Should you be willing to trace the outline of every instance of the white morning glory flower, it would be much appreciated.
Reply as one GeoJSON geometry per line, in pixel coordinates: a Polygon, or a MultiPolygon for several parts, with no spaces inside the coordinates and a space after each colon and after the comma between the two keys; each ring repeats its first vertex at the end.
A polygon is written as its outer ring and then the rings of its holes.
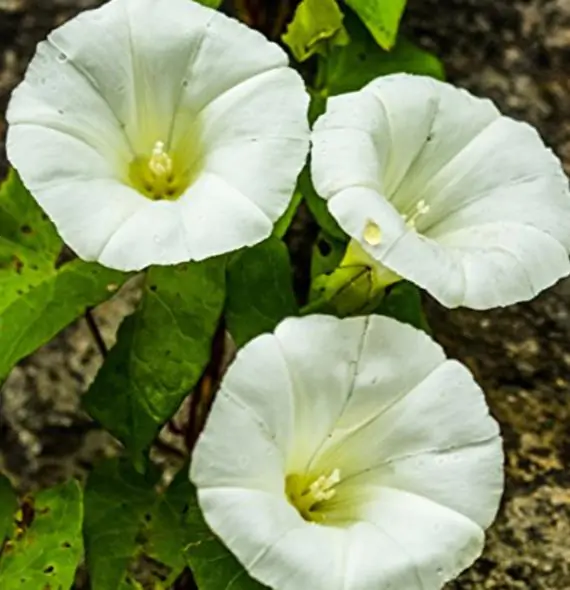
{"type": "Polygon", "coordinates": [[[194,452],[191,474],[206,521],[254,578],[276,590],[389,590],[436,590],[479,557],[484,543],[484,530],[495,517],[503,486],[501,441],[496,423],[489,415],[483,394],[464,365],[446,359],[442,349],[425,334],[409,326],[378,316],[339,319],[321,315],[283,321],[273,334],[262,335],[242,349],[226,375],[204,431],[194,452]]]}
{"type": "Polygon", "coordinates": [[[47,41],[40,44],[23,83],[16,89],[8,109],[8,157],[33,195],[54,222],[62,237],[80,257],[122,270],[137,270],[151,264],[167,265],[190,260],[200,260],[259,242],[271,234],[273,224],[287,208],[308,150],[307,95],[301,77],[288,66],[287,54],[260,34],[218,12],[188,0],[112,0],[99,9],[86,12],[51,33],[47,41]]]}
{"type": "Polygon", "coordinates": [[[327,111],[316,123],[313,137],[312,174],[317,192],[328,201],[329,210],[344,230],[364,248],[368,255],[398,275],[421,286],[445,306],[484,309],[528,300],[570,273],[570,197],[567,180],[556,157],[546,148],[533,127],[501,115],[492,103],[433,79],[400,74],[379,78],[360,91],[329,99],[327,111]]]}

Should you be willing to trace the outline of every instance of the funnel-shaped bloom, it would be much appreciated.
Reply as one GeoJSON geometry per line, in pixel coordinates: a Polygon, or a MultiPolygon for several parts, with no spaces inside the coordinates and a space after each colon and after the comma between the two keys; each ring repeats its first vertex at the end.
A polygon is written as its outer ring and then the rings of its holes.
{"type": "Polygon", "coordinates": [[[241,350],[225,378],[204,431],[194,452],[191,474],[207,522],[254,578],[276,590],[380,590],[436,590],[479,557],[484,541],[484,530],[495,516],[502,490],[502,446],[496,422],[489,416],[483,395],[466,368],[457,362],[446,360],[441,348],[424,333],[390,319],[378,316],[343,319],[321,316],[285,320],[274,333],[258,337],[241,350]]]}
{"type": "Polygon", "coordinates": [[[86,12],[51,33],[47,41],[40,44],[23,82],[15,91],[8,110],[8,157],[33,195],[54,222],[63,239],[84,259],[95,260],[114,268],[133,271],[154,263],[164,265],[210,257],[260,242],[271,233],[273,224],[287,207],[308,150],[307,96],[302,80],[289,66],[285,52],[256,32],[218,12],[188,0],[112,0],[99,9],[86,12]]]}
{"type": "Polygon", "coordinates": [[[361,91],[329,99],[327,112],[317,121],[313,138],[312,173],[317,192],[328,201],[329,210],[343,228],[377,262],[423,288],[448,308],[463,305],[480,310],[530,299],[570,272],[570,197],[567,180],[556,157],[544,145],[536,131],[528,125],[501,115],[490,101],[479,99],[450,85],[432,79],[406,75],[380,77],[361,91]]]}

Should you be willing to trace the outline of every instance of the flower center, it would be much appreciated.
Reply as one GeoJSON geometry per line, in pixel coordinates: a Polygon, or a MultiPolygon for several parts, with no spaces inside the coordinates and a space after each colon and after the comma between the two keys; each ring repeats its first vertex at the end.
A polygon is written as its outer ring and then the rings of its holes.
{"type": "Polygon", "coordinates": [[[411,229],[416,230],[416,224],[419,219],[430,211],[430,207],[423,198],[416,203],[416,204],[412,212],[407,214],[401,214],[407,226],[411,229]]]}
{"type": "Polygon", "coordinates": [[[164,149],[165,146],[163,141],[157,141],[153,149],[151,157],[148,164],[150,171],[158,178],[166,178],[172,174],[173,164],[172,158],[170,156],[164,149]]]}
{"type": "Polygon", "coordinates": [[[129,180],[134,188],[151,200],[177,200],[189,185],[189,176],[188,171],[180,168],[175,159],[166,149],[164,141],[156,141],[152,150],[150,157],[138,156],[131,162],[129,170],[129,180]]]}
{"type": "Polygon", "coordinates": [[[321,510],[323,503],[333,498],[337,493],[335,488],[341,480],[340,469],[335,469],[328,475],[321,475],[315,479],[311,479],[306,476],[292,475],[287,477],[286,482],[286,493],[290,503],[296,508],[305,520],[313,522],[322,522],[326,517],[321,510]]]}

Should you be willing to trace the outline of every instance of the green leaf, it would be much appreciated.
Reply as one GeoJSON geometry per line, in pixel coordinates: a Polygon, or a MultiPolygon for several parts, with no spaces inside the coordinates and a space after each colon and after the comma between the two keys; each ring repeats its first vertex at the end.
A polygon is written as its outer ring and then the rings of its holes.
{"type": "MultiPolygon", "coordinates": [[[[309,122],[312,127],[316,121],[326,110],[327,100],[326,93],[326,89],[321,89],[317,90],[312,88],[308,88],[308,91],[311,97],[309,108],[308,117],[309,122]]],[[[326,64],[326,60],[321,58],[320,62],[325,76],[326,76],[326,65],[321,64],[326,64]]]]}
{"type": "Polygon", "coordinates": [[[370,32],[378,45],[387,50],[391,49],[395,43],[401,18],[406,5],[406,0],[344,0],[358,15],[370,32]]]}
{"type": "Polygon", "coordinates": [[[181,513],[177,512],[177,507],[166,499],[156,504],[149,513],[145,531],[144,553],[156,561],[165,565],[171,570],[164,586],[169,588],[187,566],[183,550],[185,542],[184,532],[181,519],[181,513]]]}
{"type": "MultiPolygon", "coordinates": [[[[127,576],[121,583],[117,590],[145,590],[144,586],[138,581],[131,576],[127,576]]],[[[163,588],[157,584],[156,590],[160,590],[163,588]]]]}
{"type": "Polygon", "coordinates": [[[127,462],[114,459],[99,464],[90,475],[85,490],[85,515],[84,530],[86,557],[91,583],[91,590],[117,590],[126,584],[127,567],[137,550],[138,535],[145,516],[157,500],[152,479],[138,475],[127,462]]]}
{"type": "Polygon", "coordinates": [[[354,18],[347,14],[346,22],[352,41],[349,46],[334,49],[326,63],[325,83],[327,95],[335,95],[358,90],[379,76],[402,72],[429,76],[439,79],[444,79],[444,71],[441,62],[433,55],[419,48],[409,41],[403,38],[399,38],[397,43],[390,52],[384,51],[378,46],[365,28],[354,18]]]}
{"type": "Polygon", "coordinates": [[[233,555],[217,538],[208,527],[205,522],[194,492],[190,487],[189,502],[185,522],[187,542],[185,550],[186,560],[192,571],[199,590],[264,590],[264,586],[251,578],[233,555]]]}
{"type": "Polygon", "coordinates": [[[338,6],[336,0],[302,0],[296,10],[294,17],[282,39],[289,47],[297,61],[303,62],[316,53],[326,53],[328,47],[345,45],[350,41],[343,25],[343,14],[338,6]]]}
{"type": "Polygon", "coordinates": [[[0,548],[4,539],[10,534],[14,520],[15,514],[18,507],[17,497],[8,479],[1,475],[0,476],[0,548]]]}
{"type": "Polygon", "coordinates": [[[325,232],[321,231],[318,236],[314,244],[311,261],[311,278],[312,280],[324,274],[330,274],[340,265],[345,253],[347,245],[345,241],[338,240],[327,235],[325,232]]]}
{"type": "Polygon", "coordinates": [[[189,533],[188,528],[185,524],[185,517],[193,492],[189,481],[188,468],[183,468],[168,488],[165,493],[161,495],[149,515],[145,524],[145,553],[154,559],[168,566],[171,572],[165,586],[169,586],[180,574],[186,566],[185,550],[189,533]]]}
{"type": "Polygon", "coordinates": [[[140,551],[171,568],[170,574],[163,586],[169,587],[187,565],[192,568],[199,590],[264,590],[263,586],[251,579],[236,559],[214,535],[206,525],[196,499],[195,491],[189,480],[187,468],[182,469],[165,492],[158,495],[151,479],[140,476],[127,465],[116,460],[111,460],[97,467],[90,477],[85,491],[85,536],[87,563],[91,579],[91,590],[126,590],[133,587],[127,583],[127,569],[134,555],[140,551]]]}
{"type": "Polygon", "coordinates": [[[205,6],[215,9],[219,8],[223,2],[223,0],[198,0],[198,2],[205,6]]]}
{"type": "Polygon", "coordinates": [[[425,315],[423,309],[420,290],[414,285],[408,282],[402,281],[389,288],[381,304],[375,311],[376,313],[394,318],[404,323],[409,324],[430,334],[430,329],[425,315]]]}
{"type": "Polygon", "coordinates": [[[104,268],[97,264],[76,260],[60,266],[57,261],[64,245],[50,223],[22,184],[15,172],[11,172],[0,191],[0,382],[4,379],[15,364],[49,340],[86,310],[109,298],[130,276],[104,268]]]}
{"type": "Polygon", "coordinates": [[[8,177],[0,188],[0,312],[22,295],[24,291],[33,288],[54,273],[54,263],[62,248],[62,243],[51,223],[22,184],[18,176],[14,171],[10,171],[8,177]]]}
{"type": "Polygon", "coordinates": [[[228,328],[237,346],[241,346],[261,333],[272,331],[281,320],[288,316],[297,315],[298,311],[292,285],[292,271],[287,249],[283,242],[274,236],[256,246],[245,250],[228,265],[228,297],[226,307],[226,317],[228,328]]]}
{"type": "MultiPolygon", "coordinates": [[[[195,489],[189,481],[188,470],[183,468],[165,492],[157,497],[157,501],[147,515],[144,536],[144,550],[150,557],[171,567],[172,571],[165,585],[169,586],[187,564],[192,570],[199,590],[257,590],[264,590],[263,586],[251,579],[236,559],[214,535],[207,526],[197,503],[195,489]]],[[[107,590],[116,590],[112,587],[107,590]]]]}
{"type": "Polygon", "coordinates": [[[294,193],[291,201],[285,213],[279,218],[274,227],[273,235],[279,238],[283,238],[287,232],[294,218],[303,197],[302,193],[297,189],[294,193]]]}
{"type": "Polygon", "coordinates": [[[225,298],[225,259],[217,258],[198,263],[183,264],[176,267],[153,267],[148,271],[141,304],[136,312],[125,320],[119,330],[117,344],[113,348],[85,397],[86,406],[91,415],[125,444],[139,470],[143,470],[144,454],[164,422],[173,415],[186,395],[190,393],[202,374],[210,358],[212,341],[217,329],[225,298]]]}
{"type": "Polygon", "coordinates": [[[77,567],[83,555],[83,545],[81,533],[83,514],[82,491],[79,483],[73,480],[60,486],[40,492],[33,503],[33,519],[28,528],[25,522],[12,539],[6,543],[0,561],[0,589],[5,590],[69,590],[73,584],[77,567]]]}
{"type": "Polygon", "coordinates": [[[334,238],[342,241],[346,241],[347,237],[334,218],[328,210],[327,202],[318,195],[314,189],[309,170],[309,165],[307,165],[300,175],[298,183],[299,189],[303,195],[309,209],[320,227],[328,234],[334,238]]]}
{"type": "Polygon", "coordinates": [[[129,276],[115,272],[98,265],[79,260],[75,260],[62,267],[53,275],[27,292],[5,308],[0,314],[0,382],[16,363],[48,341],[66,326],[85,312],[87,308],[95,306],[108,298],[129,276]]]}

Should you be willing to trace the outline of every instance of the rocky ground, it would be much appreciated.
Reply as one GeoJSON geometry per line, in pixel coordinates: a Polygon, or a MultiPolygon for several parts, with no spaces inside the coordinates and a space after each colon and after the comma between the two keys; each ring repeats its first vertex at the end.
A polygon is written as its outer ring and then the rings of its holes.
{"type": "MultiPolygon", "coordinates": [[[[531,303],[483,313],[461,310],[450,312],[428,301],[428,310],[434,333],[450,354],[468,364],[487,393],[491,407],[503,430],[507,455],[507,488],[499,519],[490,531],[487,552],[475,567],[449,586],[454,590],[568,590],[570,579],[570,282],[560,284],[531,303]]],[[[570,170],[570,0],[410,0],[405,22],[406,31],[441,57],[451,80],[481,95],[492,97],[505,112],[536,125],[570,170]]],[[[95,430],[79,409],[80,395],[101,362],[85,322],[80,320],[47,346],[17,367],[3,388],[0,409],[0,456],[3,467],[18,477],[23,487],[46,485],[61,478],[63,474],[80,473],[98,457],[113,452],[115,445],[105,434],[95,430]]],[[[98,0],[0,0],[0,113],[4,111],[11,88],[18,82],[35,46],[48,30],[82,8],[96,4],[98,0]]],[[[100,307],[96,317],[110,343],[118,323],[131,306],[134,295],[132,291],[100,307]]],[[[0,155],[0,170],[5,170],[5,161],[0,155]]],[[[0,117],[0,137],[5,124],[0,117]]]]}

